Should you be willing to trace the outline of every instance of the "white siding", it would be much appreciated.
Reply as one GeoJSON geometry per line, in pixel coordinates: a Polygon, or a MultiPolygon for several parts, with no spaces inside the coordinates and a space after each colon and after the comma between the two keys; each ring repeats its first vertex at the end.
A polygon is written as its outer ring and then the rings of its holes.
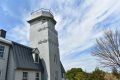
{"type": "Polygon", "coordinates": [[[15,57],[13,57],[13,53],[12,49],[10,50],[9,61],[7,74],[7,80],[14,80],[15,74],[15,62],[13,58],[15,57]]]}
{"type": "Polygon", "coordinates": [[[7,63],[8,59],[9,47],[8,45],[0,43],[0,45],[4,45],[5,46],[4,53],[2,58],[0,58],[0,69],[1,73],[0,80],[5,80],[6,75],[7,63]]]}
{"type": "MultiPolygon", "coordinates": [[[[15,80],[22,80],[23,78],[23,72],[28,72],[28,80],[35,80],[35,78],[37,71],[33,71],[21,70],[16,70],[15,73],[15,80]]],[[[41,72],[39,72],[40,80],[41,80],[41,72]]]]}

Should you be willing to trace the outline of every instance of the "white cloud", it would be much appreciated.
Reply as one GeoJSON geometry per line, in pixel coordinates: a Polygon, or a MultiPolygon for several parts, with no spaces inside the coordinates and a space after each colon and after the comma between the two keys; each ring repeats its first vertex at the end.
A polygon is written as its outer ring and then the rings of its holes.
{"type": "MultiPolygon", "coordinates": [[[[67,14],[71,14],[72,15],[67,17],[71,17],[69,19],[73,17],[73,16],[76,17],[76,20],[72,22],[66,26],[65,26],[61,28],[59,28],[63,30],[66,29],[66,33],[63,35],[67,35],[64,37],[60,36],[60,48],[61,54],[62,56],[69,55],[67,56],[72,55],[74,55],[73,51],[74,52],[77,52],[77,49],[81,54],[81,52],[90,48],[95,45],[93,41],[97,38],[103,35],[103,31],[97,32],[97,33],[93,31],[95,27],[96,24],[100,22],[101,22],[108,17],[113,13],[119,9],[119,7],[120,3],[116,1],[108,0],[98,0],[94,2],[89,4],[90,5],[92,6],[88,12],[86,10],[86,13],[81,15],[86,16],[81,20],[83,21],[79,21],[79,17],[80,19],[81,17],[80,15],[76,15],[77,12],[81,13],[79,12],[82,10],[77,10],[76,12],[76,9],[69,10],[70,8],[65,9],[65,12],[66,10],[67,14]],[[104,12],[108,11],[107,12],[107,13],[104,12]],[[73,54],[71,54],[72,52],[73,54]],[[98,18],[99,17],[101,18],[98,18]]],[[[76,61],[73,61],[71,62],[73,66],[75,66],[79,65],[80,60],[76,61]]],[[[65,22],[62,24],[67,24],[67,19],[61,21],[65,22]]],[[[65,65],[68,67],[66,69],[70,67],[70,66],[65,65]]],[[[60,34],[63,33],[61,30],[60,34]]],[[[85,61],[85,63],[87,62],[89,61],[85,61]]],[[[94,63],[93,65],[95,66],[94,63]]],[[[61,27],[60,25],[59,27],[61,27]]],[[[85,57],[84,55],[83,57],[85,57]]],[[[67,61],[67,58],[66,59],[67,61]]]]}
{"type": "Polygon", "coordinates": [[[85,53],[83,56],[83,53],[80,57],[79,55],[79,58],[75,59],[66,60],[63,62],[66,69],[67,70],[72,69],[70,68],[78,67],[82,68],[82,69],[87,71],[90,72],[94,70],[98,65],[99,67],[98,61],[96,61],[96,58],[89,54],[86,55],[85,53]],[[68,65],[68,63],[69,63],[69,64],[68,65]]]}
{"type": "Polygon", "coordinates": [[[25,26],[21,25],[20,27],[20,25],[13,28],[8,32],[10,33],[8,33],[10,38],[14,40],[12,41],[16,41],[21,43],[22,44],[28,45],[28,43],[27,43],[29,40],[29,28],[28,24],[24,25],[25,26]],[[22,27],[21,28],[21,26],[22,26],[22,27]]]}

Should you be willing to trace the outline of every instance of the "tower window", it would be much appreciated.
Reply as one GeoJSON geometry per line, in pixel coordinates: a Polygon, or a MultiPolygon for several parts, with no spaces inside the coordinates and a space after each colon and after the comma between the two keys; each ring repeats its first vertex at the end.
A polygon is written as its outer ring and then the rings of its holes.
{"type": "Polygon", "coordinates": [[[28,72],[23,72],[23,79],[21,80],[28,80],[28,72]]]}
{"type": "Polygon", "coordinates": [[[39,54],[35,53],[35,62],[38,63],[39,63],[39,54]]]}
{"type": "Polygon", "coordinates": [[[46,20],[44,17],[42,20],[46,20]]]}
{"type": "Polygon", "coordinates": [[[42,20],[42,23],[45,23],[46,21],[46,19],[44,17],[42,20]]]}
{"type": "Polygon", "coordinates": [[[36,73],[36,77],[35,80],[40,80],[39,77],[39,73],[36,73]]]}
{"type": "Polygon", "coordinates": [[[58,56],[54,55],[54,61],[57,65],[57,57],[58,56]]]}
{"type": "Polygon", "coordinates": [[[4,52],[4,48],[6,48],[2,45],[0,45],[0,57],[3,57],[4,52]]]}

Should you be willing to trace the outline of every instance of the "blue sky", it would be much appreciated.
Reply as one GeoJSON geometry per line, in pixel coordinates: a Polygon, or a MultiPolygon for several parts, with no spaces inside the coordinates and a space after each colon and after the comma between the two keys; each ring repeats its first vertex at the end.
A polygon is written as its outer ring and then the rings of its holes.
{"type": "Polygon", "coordinates": [[[99,67],[105,70],[107,70],[107,69],[100,67],[100,65],[96,58],[91,55],[91,51],[92,51],[96,43],[95,44],[95,39],[100,37],[104,34],[103,33],[104,30],[113,29],[119,28],[120,22],[120,1],[118,0],[0,0],[0,28],[7,30],[7,39],[11,40],[27,45],[29,45],[29,25],[26,21],[30,18],[30,13],[36,10],[43,8],[50,9],[54,15],[55,18],[57,22],[56,26],[56,30],[57,30],[59,34],[59,38],[60,50],[61,59],[66,70],[67,70],[73,67],[80,67],[84,70],[89,71],[91,71],[95,69],[95,67],[99,67]]]}

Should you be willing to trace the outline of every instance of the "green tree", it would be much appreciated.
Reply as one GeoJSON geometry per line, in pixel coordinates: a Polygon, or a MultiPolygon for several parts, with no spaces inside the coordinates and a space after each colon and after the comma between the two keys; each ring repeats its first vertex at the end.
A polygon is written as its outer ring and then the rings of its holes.
{"type": "Polygon", "coordinates": [[[90,80],[104,80],[105,72],[101,70],[98,68],[96,68],[95,71],[92,72],[90,76],[90,80]]]}
{"type": "Polygon", "coordinates": [[[68,80],[85,80],[86,76],[87,73],[85,72],[80,68],[72,68],[72,69],[67,71],[66,76],[68,80]]]}
{"type": "Polygon", "coordinates": [[[81,80],[85,79],[85,75],[84,72],[78,72],[75,76],[75,80],[81,80]]]}

